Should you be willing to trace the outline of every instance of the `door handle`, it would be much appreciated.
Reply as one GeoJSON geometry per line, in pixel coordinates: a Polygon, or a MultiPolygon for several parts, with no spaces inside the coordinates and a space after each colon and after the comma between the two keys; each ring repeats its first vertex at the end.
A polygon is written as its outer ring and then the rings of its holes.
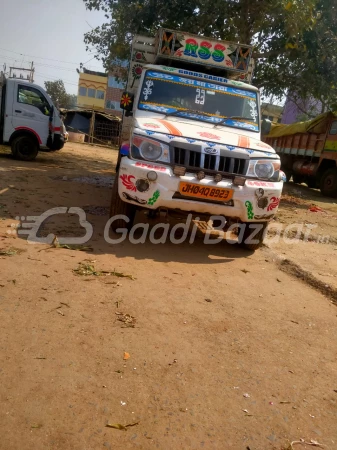
{"type": "Polygon", "coordinates": [[[16,113],[22,113],[22,111],[20,110],[15,110],[16,113]]]}

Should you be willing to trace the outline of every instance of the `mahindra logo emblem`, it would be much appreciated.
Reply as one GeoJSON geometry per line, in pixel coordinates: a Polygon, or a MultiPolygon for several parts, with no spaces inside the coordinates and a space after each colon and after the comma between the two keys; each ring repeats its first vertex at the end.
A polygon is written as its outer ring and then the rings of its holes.
{"type": "Polygon", "coordinates": [[[209,148],[206,148],[205,147],[204,152],[208,154],[213,154],[213,155],[218,153],[218,150],[217,149],[208,147],[209,148]]]}

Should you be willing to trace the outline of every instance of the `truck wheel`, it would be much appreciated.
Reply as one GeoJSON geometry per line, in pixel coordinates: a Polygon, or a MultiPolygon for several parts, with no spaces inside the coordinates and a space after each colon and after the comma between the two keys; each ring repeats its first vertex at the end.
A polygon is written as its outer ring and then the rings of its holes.
{"type": "Polygon", "coordinates": [[[331,197],[337,197],[337,169],[335,168],[331,168],[324,172],[321,178],[320,183],[320,188],[321,192],[324,196],[331,197]]]}
{"type": "Polygon", "coordinates": [[[115,220],[111,225],[111,229],[114,231],[119,228],[126,228],[129,230],[132,228],[137,208],[137,207],[131,204],[125,202],[121,200],[118,191],[118,184],[119,172],[116,172],[116,174],[112,190],[112,195],[110,211],[110,217],[118,215],[125,215],[131,220],[127,223],[121,219],[115,220]]]}
{"type": "Polygon", "coordinates": [[[242,247],[249,250],[254,251],[262,246],[264,237],[265,237],[265,232],[269,222],[256,223],[252,223],[248,222],[241,224],[245,227],[242,239],[240,243],[242,247]],[[256,232],[256,229],[255,225],[260,225],[260,229],[256,232]]]}
{"type": "Polygon", "coordinates": [[[29,136],[22,135],[16,138],[12,141],[11,147],[12,153],[15,159],[26,161],[31,161],[35,159],[38,153],[39,149],[38,145],[34,139],[29,136]]]}

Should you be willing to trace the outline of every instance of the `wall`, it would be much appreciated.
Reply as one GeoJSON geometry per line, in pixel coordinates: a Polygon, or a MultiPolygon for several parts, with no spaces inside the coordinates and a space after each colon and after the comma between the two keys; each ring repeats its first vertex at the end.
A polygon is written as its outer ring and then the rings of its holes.
{"type": "Polygon", "coordinates": [[[284,111],[281,123],[284,124],[291,124],[299,121],[308,120],[309,116],[314,117],[320,114],[322,106],[321,102],[312,98],[305,100],[298,100],[297,102],[300,107],[288,98],[287,99],[284,107],[284,111]],[[306,118],[306,112],[309,115],[306,118]]]}
{"type": "Polygon", "coordinates": [[[108,76],[95,75],[86,73],[80,73],[79,82],[79,88],[77,100],[77,106],[83,108],[92,108],[104,110],[106,98],[108,76]],[[89,97],[89,89],[95,91],[95,97],[89,97]],[[86,89],[86,95],[80,95],[83,89],[86,89]],[[103,92],[103,98],[97,98],[98,96],[102,96],[103,92]]]}
{"type": "Polygon", "coordinates": [[[120,80],[120,75],[114,72],[109,73],[107,90],[106,95],[105,107],[105,111],[111,114],[113,114],[119,117],[122,117],[122,111],[120,107],[120,102],[122,94],[125,89],[125,83],[120,80]]]}
{"type": "Polygon", "coordinates": [[[281,106],[275,105],[268,103],[264,103],[261,105],[261,109],[262,119],[267,119],[273,122],[274,123],[280,123],[281,121],[283,109],[281,106]]]}

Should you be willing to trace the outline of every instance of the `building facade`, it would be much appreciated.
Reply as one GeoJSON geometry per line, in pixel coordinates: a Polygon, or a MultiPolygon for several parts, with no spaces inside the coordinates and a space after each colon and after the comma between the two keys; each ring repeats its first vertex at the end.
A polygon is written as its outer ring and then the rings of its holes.
{"type": "Polygon", "coordinates": [[[322,103],[319,101],[312,98],[306,99],[300,99],[293,95],[296,99],[296,104],[288,95],[284,108],[284,112],[282,118],[282,124],[291,124],[296,122],[308,120],[322,113],[322,103]]]}
{"type": "Polygon", "coordinates": [[[276,105],[275,105],[268,103],[262,103],[261,107],[261,111],[262,119],[265,119],[269,120],[274,123],[280,123],[281,121],[283,111],[283,107],[276,105]]]}
{"type": "Polygon", "coordinates": [[[120,102],[122,94],[125,89],[126,83],[121,80],[122,75],[114,71],[109,73],[107,85],[106,98],[105,105],[105,109],[107,113],[113,114],[119,117],[122,117],[123,112],[120,106],[120,102]]]}
{"type": "Polygon", "coordinates": [[[107,87],[108,79],[107,74],[104,73],[91,71],[84,68],[83,71],[79,75],[79,87],[77,101],[77,106],[81,108],[87,109],[104,110],[106,101],[107,87]]]}

